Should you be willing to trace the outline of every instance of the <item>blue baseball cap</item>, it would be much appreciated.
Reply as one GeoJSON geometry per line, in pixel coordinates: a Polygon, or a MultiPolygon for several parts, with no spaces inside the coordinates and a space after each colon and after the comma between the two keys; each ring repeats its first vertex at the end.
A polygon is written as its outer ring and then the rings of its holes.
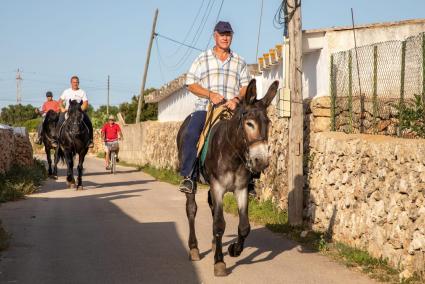
{"type": "Polygon", "coordinates": [[[215,26],[214,31],[218,32],[219,33],[224,33],[228,32],[233,33],[233,30],[229,22],[219,21],[215,26]]]}

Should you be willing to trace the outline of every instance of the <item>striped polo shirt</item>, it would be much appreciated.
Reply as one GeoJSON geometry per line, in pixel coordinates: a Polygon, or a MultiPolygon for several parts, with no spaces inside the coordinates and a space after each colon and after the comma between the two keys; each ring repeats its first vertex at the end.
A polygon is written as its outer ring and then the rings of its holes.
{"type": "MultiPolygon", "coordinates": [[[[229,57],[224,61],[219,60],[214,53],[213,49],[209,49],[198,56],[191,66],[186,76],[186,85],[190,85],[196,83],[209,90],[223,95],[227,99],[231,99],[238,95],[240,88],[248,85],[250,79],[248,72],[247,65],[244,59],[234,52],[230,51],[229,57]]],[[[206,110],[208,103],[208,99],[200,98],[198,96],[195,106],[195,110],[206,110]]]]}

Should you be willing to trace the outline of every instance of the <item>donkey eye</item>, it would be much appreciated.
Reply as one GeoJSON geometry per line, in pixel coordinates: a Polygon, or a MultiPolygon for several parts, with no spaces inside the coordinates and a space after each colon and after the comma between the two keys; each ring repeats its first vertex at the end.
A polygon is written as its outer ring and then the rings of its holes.
{"type": "Polygon", "coordinates": [[[254,128],[254,124],[253,123],[248,121],[247,124],[250,128],[254,128]]]}

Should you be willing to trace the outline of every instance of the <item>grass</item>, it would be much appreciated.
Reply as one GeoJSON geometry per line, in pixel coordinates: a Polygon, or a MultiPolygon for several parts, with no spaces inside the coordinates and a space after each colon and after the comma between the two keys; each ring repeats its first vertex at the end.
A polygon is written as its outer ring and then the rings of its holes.
{"type": "Polygon", "coordinates": [[[175,185],[179,185],[181,178],[175,171],[168,169],[158,169],[149,165],[147,165],[145,166],[140,167],[140,170],[150,175],[156,179],[162,181],[175,185]]]}
{"type": "Polygon", "coordinates": [[[99,152],[99,154],[98,152],[96,156],[99,158],[100,158],[104,159],[106,155],[106,153],[104,152],[99,152]]]}
{"type": "Polygon", "coordinates": [[[18,166],[14,166],[5,174],[0,175],[0,203],[4,202],[11,201],[23,198],[26,194],[30,194],[37,190],[37,189],[47,177],[47,172],[44,165],[40,160],[34,159],[33,165],[28,167],[18,166]]]}

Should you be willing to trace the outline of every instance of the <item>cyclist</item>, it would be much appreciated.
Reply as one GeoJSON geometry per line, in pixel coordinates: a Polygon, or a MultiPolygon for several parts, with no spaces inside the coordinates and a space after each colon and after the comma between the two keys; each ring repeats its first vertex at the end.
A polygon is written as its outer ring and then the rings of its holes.
{"type": "MultiPolygon", "coordinates": [[[[102,136],[104,140],[105,144],[104,143],[105,155],[105,160],[106,170],[110,170],[110,155],[109,151],[110,147],[114,144],[118,144],[118,140],[122,140],[123,138],[122,132],[119,125],[115,123],[115,119],[114,115],[110,115],[107,123],[105,123],[101,130],[102,136]]],[[[118,155],[119,150],[118,146],[116,152],[117,156],[116,161],[119,162],[118,155]]]]}

